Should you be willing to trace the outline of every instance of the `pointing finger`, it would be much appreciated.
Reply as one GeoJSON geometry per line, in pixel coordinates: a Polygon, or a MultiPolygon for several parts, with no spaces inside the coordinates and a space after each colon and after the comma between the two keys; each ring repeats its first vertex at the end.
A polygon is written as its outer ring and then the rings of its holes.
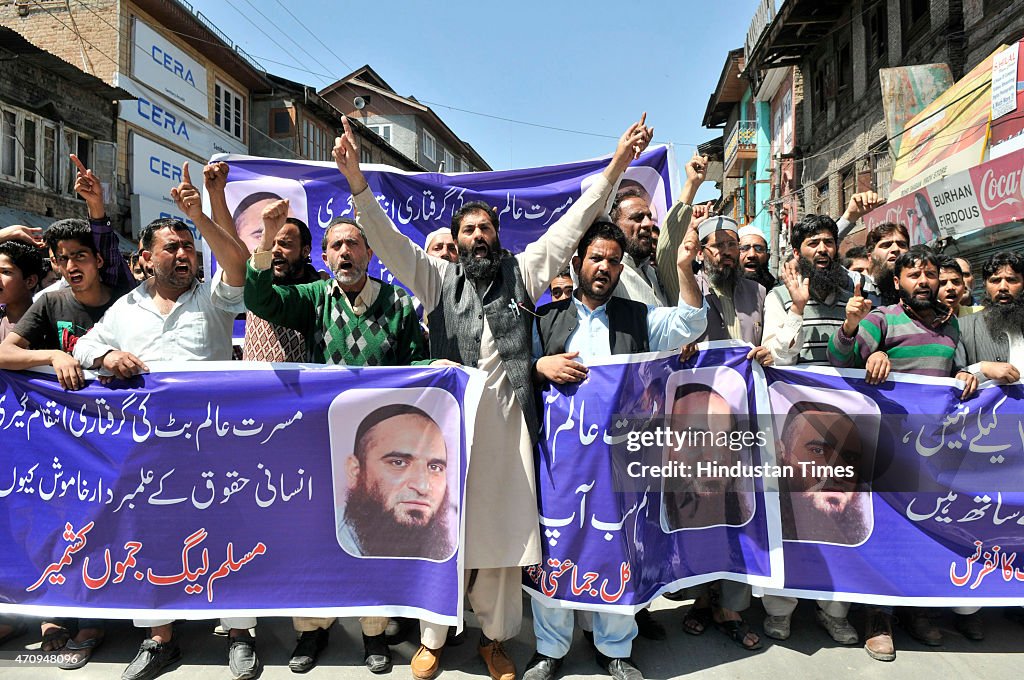
{"type": "Polygon", "coordinates": [[[183,182],[187,184],[192,184],[189,172],[188,161],[184,161],[182,168],[183,178],[183,182]]]}
{"type": "Polygon", "coordinates": [[[85,175],[87,174],[87,170],[85,166],[75,154],[70,154],[70,158],[76,166],[78,171],[85,175]]]}

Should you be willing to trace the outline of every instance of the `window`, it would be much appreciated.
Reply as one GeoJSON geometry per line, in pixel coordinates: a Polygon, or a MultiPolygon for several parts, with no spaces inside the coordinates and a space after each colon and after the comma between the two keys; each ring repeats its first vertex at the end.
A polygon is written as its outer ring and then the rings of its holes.
{"type": "Polygon", "coordinates": [[[36,120],[27,117],[23,119],[23,132],[21,140],[22,144],[24,157],[22,179],[27,184],[36,184],[36,178],[37,147],[36,132],[36,120]]]}
{"type": "MultiPolygon", "coordinates": [[[[64,147],[61,151],[60,156],[66,158],[67,154],[75,153],[86,167],[91,167],[91,163],[92,157],[90,140],[71,130],[64,129],[64,147]]],[[[69,165],[64,184],[64,193],[75,196],[74,187],[76,172],[71,169],[69,165]]]]}
{"type": "Polygon", "coordinates": [[[436,140],[430,132],[425,129],[422,132],[422,154],[428,159],[432,161],[437,161],[437,145],[436,140]]]}
{"type": "Polygon", "coordinates": [[[310,160],[330,160],[333,144],[329,133],[319,124],[308,118],[304,118],[302,127],[301,148],[301,155],[310,160]]]}
{"type": "Polygon", "coordinates": [[[812,88],[812,99],[813,115],[815,117],[824,115],[826,111],[826,103],[827,61],[824,65],[820,63],[814,74],[812,88]]]}
{"type": "Polygon", "coordinates": [[[841,204],[844,210],[848,204],[854,193],[856,193],[856,184],[855,180],[856,176],[853,168],[852,168],[842,175],[842,191],[841,204]]]}
{"type": "Polygon", "coordinates": [[[838,73],[837,90],[837,95],[848,95],[852,93],[853,73],[851,48],[849,41],[840,46],[837,52],[837,69],[838,73]]]}
{"type": "Polygon", "coordinates": [[[829,189],[828,180],[826,180],[817,186],[817,204],[815,209],[815,213],[820,214],[830,214],[829,197],[829,189]]]}
{"type": "Polygon", "coordinates": [[[17,158],[16,114],[12,111],[3,110],[2,115],[2,132],[0,138],[0,173],[6,176],[15,177],[17,170],[16,156],[17,158]]]}
{"type": "Polygon", "coordinates": [[[456,164],[454,155],[448,150],[446,148],[443,153],[443,172],[457,172],[456,164]]]}
{"type": "Polygon", "coordinates": [[[60,187],[60,181],[59,177],[60,167],[57,160],[60,156],[57,146],[58,142],[57,128],[51,124],[43,124],[41,175],[43,186],[52,191],[58,191],[60,187]]]}
{"type": "Polygon", "coordinates": [[[372,152],[366,145],[360,147],[360,163],[364,164],[368,164],[373,163],[372,152]]]}
{"type": "MultiPolygon", "coordinates": [[[[902,23],[903,33],[906,38],[912,38],[927,30],[929,25],[930,5],[930,0],[902,0],[902,23]]],[[[904,39],[904,45],[905,51],[909,44],[909,39],[904,39]]]]}
{"type": "Polygon", "coordinates": [[[270,128],[271,136],[277,137],[288,136],[292,134],[292,117],[291,110],[284,108],[276,108],[270,110],[270,128]]]}
{"type": "Polygon", "coordinates": [[[888,27],[887,7],[885,2],[880,2],[870,9],[864,14],[867,61],[870,65],[883,59],[887,51],[888,27]]]}
{"type": "Polygon", "coordinates": [[[215,126],[240,140],[244,140],[244,106],[241,96],[218,81],[215,85],[215,113],[214,120],[215,126]]]}
{"type": "Polygon", "coordinates": [[[367,128],[381,137],[390,145],[391,141],[392,124],[380,124],[378,125],[367,125],[367,128]]]}

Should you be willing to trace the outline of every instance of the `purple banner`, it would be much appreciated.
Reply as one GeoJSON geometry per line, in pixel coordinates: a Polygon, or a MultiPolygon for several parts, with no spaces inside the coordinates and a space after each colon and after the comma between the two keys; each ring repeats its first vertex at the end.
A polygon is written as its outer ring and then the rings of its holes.
{"type": "Polygon", "coordinates": [[[399,368],[273,368],[258,363],[243,371],[236,362],[164,366],[134,380],[102,386],[96,380],[80,392],[64,392],[51,375],[0,371],[0,553],[0,610],[73,615],[88,609],[91,617],[186,618],[250,615],[403,615],[456,625],[461,619],[463,499],[479,376],[459,369],[399,368]]]}

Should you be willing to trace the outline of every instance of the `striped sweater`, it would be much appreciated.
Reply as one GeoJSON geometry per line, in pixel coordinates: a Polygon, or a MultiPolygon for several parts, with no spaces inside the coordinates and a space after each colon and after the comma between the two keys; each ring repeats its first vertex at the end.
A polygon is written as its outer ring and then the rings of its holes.
{"type": "Polygon", "coordinates": [[[892,371],[935,377],[950,377],[957,372],[953,356],[961,333],[956,316],[930,327],[915,317],[910,316],[900,303],[874,309],[861,321],[855,338],[847,338],[839,327],[828,342],[828,357],[834,367],[863,368],[869,356],[876,351],[885,351],[889,358],[892,371]]]}

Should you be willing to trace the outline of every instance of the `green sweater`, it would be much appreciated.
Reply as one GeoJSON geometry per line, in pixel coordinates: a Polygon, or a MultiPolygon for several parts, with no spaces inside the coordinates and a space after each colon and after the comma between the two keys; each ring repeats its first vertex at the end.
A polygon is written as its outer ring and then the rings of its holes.
{"type": "Polygon", "coordinates": [[[428,357],[425,341],[410,296],[401,288],[380,281],[379,295],[361,316],[354,315],[344,293],[333,279],[289,286],[273,285],[273,269],[258,271],[248,264],[244,294],[245,304],[250,311],[267,321],[299,331],[305,336],[310,362],[354,366],[403,366],[428,357]]]}

